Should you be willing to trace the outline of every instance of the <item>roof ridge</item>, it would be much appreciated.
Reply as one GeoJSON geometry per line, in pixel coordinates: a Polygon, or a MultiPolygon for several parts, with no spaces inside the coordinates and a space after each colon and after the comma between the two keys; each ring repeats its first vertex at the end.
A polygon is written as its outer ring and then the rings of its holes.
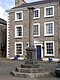
{"type": "Polygon", "coordinates": [[[60,0],[41,0],[43,1],[38,1],[27,3],[17,6],[13,7],[12,9],[23,7],[32,6],[36,5],[49,3],[54,2],[60,2],[60,0]]]}

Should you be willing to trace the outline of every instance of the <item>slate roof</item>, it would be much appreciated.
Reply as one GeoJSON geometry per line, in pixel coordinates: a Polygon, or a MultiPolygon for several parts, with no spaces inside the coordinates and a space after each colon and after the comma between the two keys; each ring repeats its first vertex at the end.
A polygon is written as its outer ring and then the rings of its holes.
{"type": "Polygon", "coordinates": [[[0,24],[7,25],[7,23],[4,19],[0,18],[0,24]]]}
{"type": "Polygon", "coordinates": [[[39,1],[28,3],[23,4],[19,6],[13,7],[12,9],[18,8],[25,7],[33,6],[43,4],[55,2],[60,2],[60,0],[42,0],[44,1],[39,1]]]}

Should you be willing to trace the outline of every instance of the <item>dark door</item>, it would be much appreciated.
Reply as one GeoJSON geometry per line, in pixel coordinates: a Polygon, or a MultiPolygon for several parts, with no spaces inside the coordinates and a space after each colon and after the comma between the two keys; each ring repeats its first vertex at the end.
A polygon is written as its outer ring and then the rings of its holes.
{"type": "Polygon", "coordinates": [[[40,60],[41,58],[41,45],[38,45],[36,46],[37,50],[37,60],[40,60]]]}

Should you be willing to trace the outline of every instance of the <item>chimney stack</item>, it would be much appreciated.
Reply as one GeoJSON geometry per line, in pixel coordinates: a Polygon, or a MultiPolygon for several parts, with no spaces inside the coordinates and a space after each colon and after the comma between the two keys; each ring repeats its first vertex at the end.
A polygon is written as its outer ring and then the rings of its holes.
{"type": "Polygon", "coordinates": [[[23,0],[15,0],[15,6],[18,6],[22,4],[27,3],[23,0]]]}

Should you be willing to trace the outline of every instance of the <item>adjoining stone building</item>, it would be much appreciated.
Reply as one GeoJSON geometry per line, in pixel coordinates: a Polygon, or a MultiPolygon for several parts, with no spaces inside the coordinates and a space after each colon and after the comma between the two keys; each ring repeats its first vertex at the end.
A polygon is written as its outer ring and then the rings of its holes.
{"type": "Polygon", "coordinates": [[[60,56],[60,0],[46,0],[40,1],[29,3],[27,3],[23,0],[15,0],[15,7],[11,8],[13,9],[8,10],[8,18],[7,33],[7,58],[11,58],[11,59],[15,57],[13,56],[20,55],[19,59],[20,57],[20,59],[24,59],[25,53],[26,53],[25,49],[28,47],[29,43],[29,14],[28,7],[33,7],[35,8],[33,12],[34,13],[33,18],[33,26],[32,24],[33,30],[34,42],[34,46],[36,49],[36,57],[39,61],[40,59],[45,60],[49,60],[47,59],[52,58],[54,60],[58,60],[60,56]]]}
{"type": "Polygon", "coordinates": [[[6,57],[6,39],[7,41],[6,37],[7,39],[7,33],[6,35],[7,31],[7,22],[3,19],[0,18],[0,57],[6,57]]]}

